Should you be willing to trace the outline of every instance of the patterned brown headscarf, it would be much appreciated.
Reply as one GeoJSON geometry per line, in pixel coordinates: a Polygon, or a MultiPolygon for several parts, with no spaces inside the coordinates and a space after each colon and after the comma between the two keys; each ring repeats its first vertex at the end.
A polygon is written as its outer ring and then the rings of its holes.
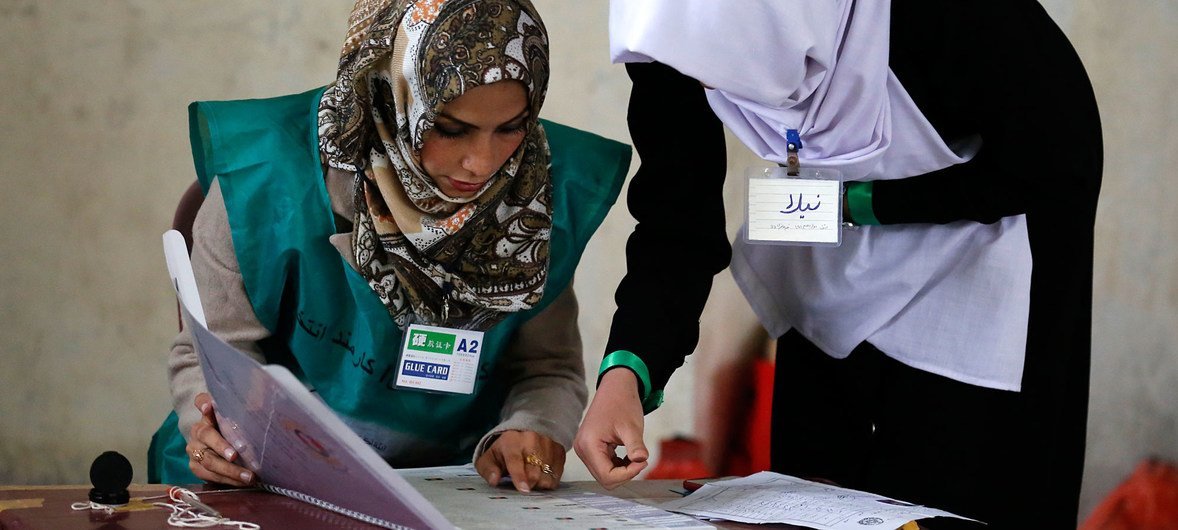
{"type": "Polygon", "coordinates": [[[331,167],[356,172],[356,214],[352,246],[358,268],[400,326],[408,321],[485,330],[513,312],[529,309],[540,301],[547,277],[551,215],[550,157],[546,136],[537,119],[546,92],[548,77],[548,43],[545,27],[529,0],[359,0],[354,7],[335,83],[323,94],[319,114],[320,149],[331,167]],[[530,115],[522,144],[473,199],[447,197],[421,167],[422,144],[443,106],[473,87],[511,79],[526,86],[530,115]]]}

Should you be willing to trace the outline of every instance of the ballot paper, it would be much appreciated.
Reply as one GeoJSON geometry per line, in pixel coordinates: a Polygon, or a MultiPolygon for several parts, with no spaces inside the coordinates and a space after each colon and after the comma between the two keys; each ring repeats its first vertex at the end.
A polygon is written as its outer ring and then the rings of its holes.
{"type": "Polygon", "coordinates": [[[520,493],[512,488],[508,480],[500,487],[490,487],[470,464],[463,466],[452,466],[401,470],[402,476],[436,506],[441,513],[462,530],[486,530],[510,527],[542,530],[584,530],[592,528],[675,530],[712,530],[715,526],[683,515],[668,512],[659,508],[586,490],[563,482],[557,490],[520,493]]]}
{"type": "Polygon", "coordinates": [[[718,519],[748,523],[783,523],[823,530],[862,530],[866,528],[894,529],[914,520],[935,517],[946,517],[971,520],[945,511],[916,505],[865,492],[842,488],[770,472],[762,472],[743,478],[708,483],[688,496],[660,504],[662,509],[708,519],[718,519]]]}

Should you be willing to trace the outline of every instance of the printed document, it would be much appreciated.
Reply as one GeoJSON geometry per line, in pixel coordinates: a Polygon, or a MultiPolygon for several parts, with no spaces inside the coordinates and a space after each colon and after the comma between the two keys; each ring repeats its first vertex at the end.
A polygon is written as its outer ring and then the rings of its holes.
{"type": "Polygon", "coordinates": [[[770,472],[762,472],[743,478],[709,483],[686,497],[661,504],[662,509],[708,519],[718,519],[748,523],[783,523],[823,530],[895,529],[913,520],[935,517],[947,517],[970,520],[945,511],[924,507],[869,493],[814,482],[770,472]]]}

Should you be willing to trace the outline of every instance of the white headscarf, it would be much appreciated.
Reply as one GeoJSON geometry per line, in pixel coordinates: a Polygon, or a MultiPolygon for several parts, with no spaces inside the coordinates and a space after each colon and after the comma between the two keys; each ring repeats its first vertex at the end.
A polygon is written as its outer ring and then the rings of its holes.
{"type": "MultiPolygon", "coordinates": [[[[924,174],[970,160],[978,144],[975,140],[962,155],[950,149],[917,107],[889,67],[890,1],[882,0],[611,0],[610,26],[611,54],[615,62],[661,62],[703,83],[713,112],[744,144],[767,161],[786,162],[786,130],[798,129],[804,146],[799,154],[803,167],[839,169],[847,180],[890,180],[924,174]]],[[[841,247],[791,247],[746,244],[739,236],[733,250],[732,272],[765,328],[775,337],[794,327],[830,355],[841,358],[865,340],[905,364],[972,384],[1011,390],[1020,388],[1028,318],[1031,263],[1025,216],[1013,216],[989,225],[962,221],[945,225],[915,224],[866,227],[844,233],[841,247]]]]}
{"type": "MultiPolygon", "coordinates": [[[[804,166],[840,169],[848,180],[859,180],[878,165],[893,139],[892,117],[894,76],[888,67],[890,5],[887,1],[811,0],[615,0],[611,2],[611,54],[615,62],[662,62],[708,86],[707,97],[717,116],[757,155],[772,162],[786,162],[785,130],[798,129],[805,147],[799,154],[804,166]],[[756,41],[755,49],[750,49],[749,40],[756,41]]],[[[910,100],[904,111],[919,113],[910,100]]],[[[935,131],[926,123],[930,137],[937,138],[935,131]]],[[[952,154],[941,142],[942,154],[952,154]]]]}

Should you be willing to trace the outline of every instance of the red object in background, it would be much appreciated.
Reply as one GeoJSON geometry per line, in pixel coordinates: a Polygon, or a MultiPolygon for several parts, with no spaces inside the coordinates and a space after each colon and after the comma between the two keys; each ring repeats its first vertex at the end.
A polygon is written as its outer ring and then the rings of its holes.
{"type": "Polygon", "coordinates": [[[703,462],[699,443],[695,440],[682,437],[671,438],[660,441],[660,451],[658,460],[655,464],[645,475],[643,479],[685,479],[714,476],[703,462]]]}
{"type": "Polygon", "coordinates": [[[749,457],[750,468],[745,475],[770,469],[770,444],[771,422],[775,368],[774,362],[763,359],[757,359],[753,365],[754,397],[751,407],[744,439],[749,457]]]}
{"type": "Polygon", "coordinates": [[[1147,460],[1138,465],[1134,472],[1101,502],[1079,530],[1178,530],[1178,465],[1158,460],[1147,460]]]}
{"type": "Polygon", "coordinates": [[[761,471],[769,470],[770,464],[770,441],[773,386],[775,366],[773,361],[766,359],[756,359],[750,363],[750,368],[747,373],[751,381],[747,397],[741,402],[737,403],[735,407],[744,407],[744,410],[734,411],[743,422],[734,426],[728,446],[730,451],[724,459],[721,474],[735,476],[745,476],[761,471]]]}

